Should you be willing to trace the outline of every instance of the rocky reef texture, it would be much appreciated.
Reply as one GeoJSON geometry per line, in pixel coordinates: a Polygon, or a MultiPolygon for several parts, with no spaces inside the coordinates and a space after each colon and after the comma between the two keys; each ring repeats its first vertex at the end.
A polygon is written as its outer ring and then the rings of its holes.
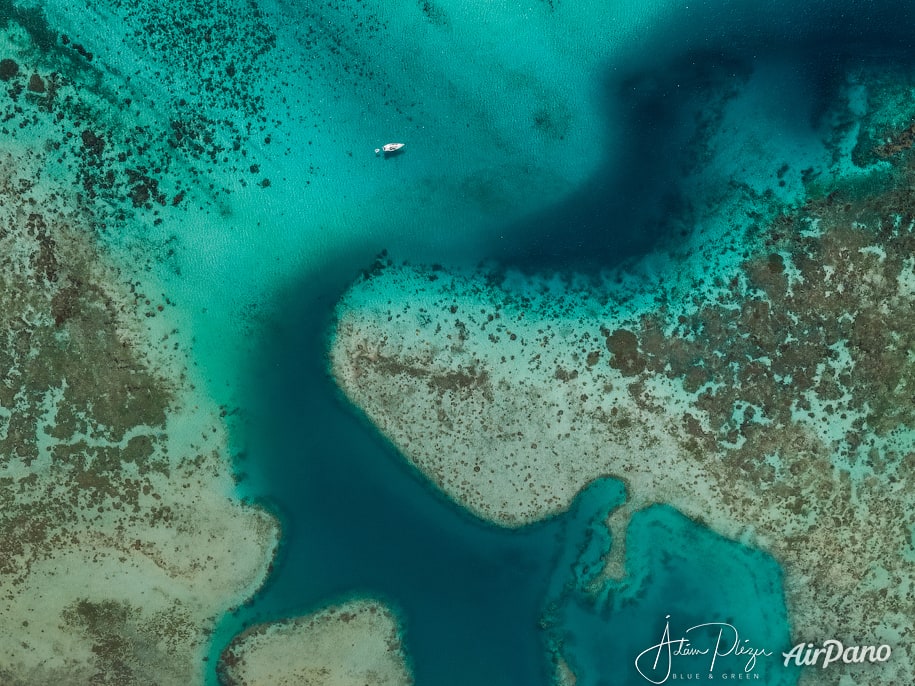
{"type": "Polygon", "coordinates": [[[252,595],[266,576],[279,533],[275,521],[263,511],[244,506],[235,496],[220,409],[196,389],[173,303],[152,272],[156,258],[142,236],[194,193],[183,179],[200,155],[160,154],[170,147],[149,123],[156,113],[136,109],[130,89],[107,83],[86,48],[52,29],[40,11],[7,5],[0,28],[0,131],[5,145],[0,157],[0,599],[0,682],[7,684],[201,684],[211,632],[221,614],[252,595]]]}
{"type": "Polygon", "coordinates": [[[294,686],[304,684],[315,686],[347,686],[355,684],[370,686],[407,686],[414,683],[401,646],[397,619],[383,603],[371,600],[356,600],[303,617],[278,623],[255,626],[236,638],[223,654],[220,666],[220,676],[228,686],[294,686]]]}
{"type": "Polygon", "coordinates": [[[259,155],[273,140],[258,85],[272,79],[263,61],[274,40],[260,12],[244,1],[214,8],[201,3],[176,8],[114,1],[88,9],[62,5],[33,9],[0,2],[0,230],[0,641],[0,683],[15,686],[38,684],[202,684],[212,630],[226,611],[250,598],[267,575],[279,534],[274,518],[237,500],[226,446],[224,409],[213,405],[186,355],[189,346],[187,302],[176,304],[173,287],[192,260],[209,259],[181,242],[182,229],[204,217],[214,233],[230,231],[228,195],[247,185],[269,188],[259,155]],[[83,32],[60,30],[69,17],[83,32]],[[222,62],[231,43],[236,61],[222,62]]]}
{"type": "MultiPolygon", "coordinates": [[[[236,497],[219,410],[194,390],[187,361],[162,313],[170,303],[164,293],[145,289],[130,270],[100,248],[92,214],[80,206],[53,161],[57,154],[50,138],[42,145],[19,145],[9,138],[0,159],[0,548],[0,682],[6,684],[201,684],[209,638],[218,616],[254,593],[266,575],[279,534],[274,520],[263,511],[244,506],[236,497]]],[[[102,145],[92,134],[80,139],[91,150],[102,145]]],[[[40,122],[39,104],[22,97],[40,122]]],[[[8,64],[3,73],[19,78],[8,64]]]]}
{"type": "MultiPolygon", "coordinates": [[[[869,96],[872,112],[853,122],[860,133],[852,158],[876,163],[839,176],[811,176],[803,202],[770,216],[752,210],[731,232],[694,251],[678,274],[638,289],[551,278],[459,273],[380,262],[342,301],[331,349],[332,370],[345,393],[446,493],[481,516],[508,525],[520,525],[565,509],[576,492],[596,477],[610,475],[625,480],[631,500],[608,518],[616,541],[623,541],[630,513],[651,503],[666,502],[722,534],[770,551],[783,566],[794,639],[815,642],[835,637],[848,644],[891,644],[892,659],[880,665],[840,665],[802,672],[803,683],[906,682],[915,671],[910,619],[915,613],[913,526],[915,522],[915,410],[911,399],[915,385],[915,207],[911,190],[915,165],[910,131],[887,128],[880,107],[902,100],[877,80],[869,96]],[[724,253],[740,256],[737,261],[715,261],[724,253]]],[[[622,549],[616,545],[606,573],[620,573],[622,549]]]]}

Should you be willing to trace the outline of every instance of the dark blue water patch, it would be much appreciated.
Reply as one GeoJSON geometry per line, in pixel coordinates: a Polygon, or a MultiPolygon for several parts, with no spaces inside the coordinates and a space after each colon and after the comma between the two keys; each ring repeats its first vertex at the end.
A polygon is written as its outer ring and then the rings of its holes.
{"type": "MultiPolygon", "coordinates": [[[[773,125],[773,146],[785,133],[787,139],[824,142],[823,117],[835,106],[855,64],[915,64],[915,43],[911,29],[915,24],[915,5],[906,1],[866,2],[701,3],[675,8],[660,15],[641,39],[616,47],[598,90],[605,130],[594,132],[595,141],[611,140],[594,175],[575,193],[555,206],[527,217],[500,232],[509,239],[494,247],[492,258],[511,267],[533,272],[548,270],[598,272],[688,238],[701,209],[694,206],[697,187],[717,193],[722,180],[702,173],[708,165],[707,144],[731,95],[745,86],[756,69],[779,72],[781,83],[762,94],[781,115],[773,125]]],[[[721,154],[745,154],[738,146],[721,154]]]]}
{"type": "Polygon", "coordinates": [[[781,652],[788,649],[790,639],[779,566],[770,556],[715,534],[666,506],[655,506],[635,514],[627,533],[627,575],[623,580],[606,582],[596,594],[591,579],[579,578],[553,605],[551,638],[577,675],[579,686],[633,686],[682,679],[686,675],[701,674],[701,680],[722,681],[739,674],[770,686],[788,686],[797,682],[797,669],[783,667],[781,652]],[[701,652],[694,654],[677,654],[681,637],[689,641],[682,646],[701,652]]]}
{"type": "Polygon", "coordinates": [[[248,409],[247,457],[241,467],[251,474],[245,490],[265,500],[281,515],[284,537],[281,551],[270,579],[254,602],[220,626],[217,640],[247,623],[269,621],[307,613],[357,593],[390,599],[403,621],[413,671],[419,684],[460,685],[475,683],[533,686],[549,684],[550,669],[538,622],[562,528],[556,521],[512,531],[483,522],[448,500],[411,466],[340,395],[327,372],[325,337],[334,303],[354,274],[347,270],[340,281],[314,274],[281,305],[280,314],[270,325],[253,376],[248,409]]]}
{"type": "MultiPolygon", "coordinates": [[[[597,593],[597,576],[612,541],[601,523],[623,493],[609,480],[586,490],[565,516],[513,532],[479,521],[447,499],[409,465],[338,393],[326,371],[325,338],[333,306],[356,271],[352,260],[310,275],[281,298],[265,330],[244,413],[250,421],[242,435],[249,458],[239,468],[250,473],[249,492],[274,507],[283,520],[284,541],[271,578],[251,604],[222,624],[214,642],[214,654],[245,624],[297,616],[358,594],[382,597],[396,606],[405,627],[405,642],[419,686],[479,683],[536,686],[552,681],[547,639],[558,645],[583,684],[644,684],[634,668],[635,655],[659,641],[667,622],[675,636],[703,622],[728,622],[753,645],[776,652],[786,647],[788,631],[779,569],[771,559],[715,536],[664,507],[637,516],[627,535],[628,578],[597,593]]],[[[741,85],[762,62],[781,61],[785,84],[771,98],[784,98],[785,126],[811,136],[853,61],[864,59],[910,59],[911,8],[880,2],[867,4],[819,3],[738,10],[711,3],[691,12],[674,11],[618,62],[605,83],[607,127],[621,134],[598,175],[569,201],[506,230],[508,247],[493,245],[491,257],[515,268],[588,271],[651,251],[675,229],[689,224],[692,205],[682,179],[700,167],[706,125],[712,128],[722,93],[741,85]]],[[[796,676],[761,664],[767,684],[794,684],[796,676]]]]}
{"type": "Polygon", "coordinates": [[[753,66],[748,60],[697,51],[681,55],[659,69],[633,70],[622,80],[608,79],[602,84],[605,132],[596,132],[595,139],[613,141],[595,175],[561,203],[525,218],[503,232],[513,238],[500,246],[492,258],[532,273],[546,269],[580,273],[597,272],[617,265],[624,260],[651,252],[669,240],[682,240],[696,210],[684,184],[685,176],[694,171],[702,157],[711,121],[719,116],[727,95],[746,80],[753,66]]]}

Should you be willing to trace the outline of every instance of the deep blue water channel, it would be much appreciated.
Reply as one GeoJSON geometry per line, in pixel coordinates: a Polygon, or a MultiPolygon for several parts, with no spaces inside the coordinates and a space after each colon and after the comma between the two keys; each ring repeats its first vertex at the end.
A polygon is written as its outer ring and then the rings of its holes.
{"type": "MultiPolygon", "coordinates": [[[[274,509],[284,525],[283,544],[271,578],[249,606],[225,618],[214,639],[211,665],[226,642],[247,624],[297,616],[360,594],[390,601],[404,624],[404,642],[418,686],[548,686],[554,677],[547,646],[559,645],[582,685],[613,686],[649,683],[633,669],[634,656],[660,639],[668,614],[673,637],[702,622],[727,622],[739,628],[742,638],[772,651],[757,683],[790,685],[797,675],[782,668],[778,652],[787,648],[789,631],[779,566],[768,556],[720,537],[664,506],[636,514],[626,534],[626,579],[602,584],[597,595],[588,590],[611,543],[602,520],[623,495],[612,480],[586,490],[567,513],[546,523],[511,531],[480,522],[440,494],[340,395],[327,373],[325,338],[338,297],[373,256],[352,250],[347,261],[306,276],[280,297],[248,374],[249,390],[234,437],[247,456],[237,466],[249,476],[243,490],[274,509]]],[[[550,212],[505,230],[506,239],[488,257],[532,270],[602,268],[624,257],[650,252],[656,240],[689,214],[690,199],[678,185],[680,168],[694,168],[696,114],[721,80],[739,82],[764,55],[790,63],[787,93],[806,93],[800,102],[784,101],[788,128],[808,135],[838,91],[848,67],[863,56],[878,55],[911,64],[911,4],[889,1],[876,3],[777,3],[777,7],[739,12],[730,4],[707,3],[688,21],[678,13],[649,36],[605,89],[607,99],[621,104],[612,127],[626,132],[604,169],[581,192],[550,212]]],[[[682,664],[684,672],[701,672],[707,665],[682,664]]]]}
{"type": "MultiPolygon", "coordinates": [[[[327,372],[325,337],[335,301],[357,273],[348,267],[309,276],[290,292],[266,330],[260,354],[253,366],[246,426],[239,429],[247,446],[238,468],[246,473],[244,491],[273,507],[283,523],[283,544],[271,577],[252,603],[225,619],[215,638],[211,663],[231,636],[247,624],[298,616],[356,595],[379,597],[391,603],[403,622],[405,645],[418,686],[548,686],[554,678],[548,643],[561,641],[575,667],[592,676],[585,683],[639,684],[631,665],[633,619],[644,618],[640,636],[651,641],[678,588],[666,583],[659,593],[632,595],[625,584],[609,593],[630,608],[619,615],[581,591],[580,586],[592,579],[611,543],[603,523],[608,512],[625,498],[621,484],[607,479],[584,491],[566,515],[513,531],[477,519],[438,492],[342,397],[327,372]],[[548,607],[551,624],[545,628],[540,624],[548,607]]],[[[778,621],[761,631],[781,638],[787,631],[778,566],[771,561],[759,568],[760,554],[717,537],[701,556],[746,557],[736,576],[732,564],[723,582],[750,607],[772,608],[778,621]]],[[[650,552],[633,560],[634,570],[643,580],[659,573],[708,580],[708,565],[692,565],[685,549],[672,559],[668,552],[682,548],[682,541],[661,538],[643,546],[650,552]]],[[[710,603],[701,594],[692,600],[697,617],[710,603]]],[[[699,526],[679,517],[680,528],[700,530],[699,526]]],[[[691,605],[680,597],[675,607],[691,605]]]]}
{"type": "Polygon", "coordinates": [[[547,684],[547,664],[537,623],[561,527],[559,521],[511,532],[476,519],[435,491],[340,395],[326,369],[325,337],[334,302],[355,273],[342,280],[310,278],[305,289],[291,295],[281,320],[272,323],[254,377],[248,456],[240,466],[251,473],[250,493],[263,495],[282,517],[285,541],[275,572],[256,602],[244,612],[257,621],[300,614],[354,594],[372,594],[392,601],[404,624],[417,684],[547,684]]]}

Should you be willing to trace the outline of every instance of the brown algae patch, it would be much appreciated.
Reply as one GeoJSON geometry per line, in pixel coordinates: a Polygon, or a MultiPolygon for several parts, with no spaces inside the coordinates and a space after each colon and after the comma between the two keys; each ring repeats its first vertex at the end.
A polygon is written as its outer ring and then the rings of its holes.
{"type": "Polygon", "coordinates": [[[218,410],[193,393],[180,355],[169,341],[150,342],[136,297],[121,272],[97,251],[84,213],[68,208],[66,195],[54,192],[36,156],[4,154],[0,159],[0,417],[0,643],[0,682],[14,684],[187,684],[201,682],[210,633],[220,615],[252,594],[264,579],[277,539],[277,524],[264,512],[243,506],[235,499],[218,410]]]}
{"type": "Polygon", "coordinates": [[[223,653],[220,663],[220,677],[227,686],[347,686],[356,684],[372,686],[409,686],[413,681],[401,643],[397,618],[384,604],[372,600],[355,600],[300,618],[253,627],[237,637],[223,653]]]}
{"type": "MultiPolygon", "coordinates": [[[[802,671],[802,683],[904,682],[915,672],[910,619],[915,613],[913,577],[915,514],[915,362],[915,208],[911,191],[915,157],[904,131],[874,153],[888,163],[840,180],[823,191],[811,187],[807,202],[762,223],[749,221],[730,235],[737,264],[705,264],[706,278],[627,296],[542,278],[514,285],[484,276],[384,264],[353,288],[341,304],[331,354],[332,371],[347,395],[446,493],[480,515],[507,525],[520,525],[566,509],[580,487],[606,474],[626,481],[631,500],[609,519],[619,542],[631,512],[655,501],[668,503],[720,533],[769,551],[783,565],[793,639],[816,643],[833,637],[849,644],[890,644],[893,659],[881,665],[834,665],[826,672],[802,671]]],[[[619,558],[606,563],[619,571],[619,558]]]]}

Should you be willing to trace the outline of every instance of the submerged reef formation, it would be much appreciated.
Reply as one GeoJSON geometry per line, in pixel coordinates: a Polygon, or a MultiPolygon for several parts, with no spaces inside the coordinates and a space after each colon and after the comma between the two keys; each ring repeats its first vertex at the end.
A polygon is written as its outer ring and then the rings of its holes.
{"type": "MultiPolygon", "coordinates": [[[[291,86],[276,50],[275,21],[247,0],[219,4],[109,1],[82,7],[53,2],[39,7],[0,2],[0,232],[0,568],[0,684],[201,684],[211,635],[222,614],[250,597],[266,577],[279,535],[274,518],[237,500],[225,436],[226,408],[215,407],[189,358],[189,304],[174,293],[202,258],[191,233],[198,227],[212,246],[214,236],[238,238],[241,212],[228,196],[274,193],[276,161],[291,152],[280,121],[293,114],[317,129],[317,112],[285,100],[291,86]]],[[[322,73],[329,67],[301,57],[299,67],[322,73]]],[[[325,93],[311,88],[308,96],[322,101],[325,93]]],[[[321,176],[315,162],[303,175],[321,176]]]]}
{"type": "Polygon", "coordinates": [[[150,151],[152,136],[139,112],[130,110],[130,93],[107,90],[88,50],[51,31],[39,11],[12,9],[0,26],[0,132],[5,142],[0,158],[0,596],[0,683],[17,686],[36,684],[190,684],[203,682],[210,637],[218,618],[254,593],[266,576],[277,544],[278,526],[268,513],[243,505],[235,495],[221,410],[194,386],[197,380],[171,313],[175,305],[149,268],[157,256],[124,247],[182,201],[184,189],[160,182],[173,159],[150,151]]]}
{"type": "Polygon", "coordinates": [[[741,224],[690,251],[654,282],[610,274],[602,285],[586,279],[455,272],[381,262],[343,298],[331,347],[331,369],[344,391],[414,464],[450,496],[485,518],[515,527],[564,510],[582,486],[606,474],[624,480],[631,499],[609,516],[615,546],[604,578],[622,574],[624,532],[632,512],[654,503],[667,503],[719,533],[769,551],[783,566],[793,639],[815,642],[835,638],[849,645],[890,644],[893,659],[878,665],[832,665],[829,670],[802,671],[801,683],[903,683],[915,672],[910,619],[915,613],[913,528],[915,524],[915,406],[912,401],[915,384],[915,206],[911,190],[915,175],[911,114],[890,117],[905,101],[902,88],[871,74],[868,111],[853,122],[858,134],[850,157],[862,167],[836,165],[831,174],[805,173],[807,190],[799,205],[780,207],[744,188],[746,213],[741,224]]]}
{"type": "Polygon", "coordinates": [[[413,681],[401,646],[397,619],[384,604],[371,600],[354,600],[304,617],[277,623],[255,626],[238,636],[224,652],[220,664],[220,677],[227,686],[294,686],[304,684],[315,686],[348,686],[354,684],[365,684],[369,686],[409,686],[413,681]]]}
{"type": "Polygon", "coordinates": [[[232,494],[234,484],[226,455],[225,434],[216,408],[196,395],[169,334],[154,342],[140,323],[149,296],[137,290],[118,267],[100,255],[79,211],[69,211],[45,188],[43,175],[27,154],[4,155],[0,159],[0,375],[0,614],[0,680],[5,684],[187,684],[201,681],[209,636],[219,615],[251,595],[265,578],[279,532],[273,518],[259,510],[243,506],[232,494]]]}

